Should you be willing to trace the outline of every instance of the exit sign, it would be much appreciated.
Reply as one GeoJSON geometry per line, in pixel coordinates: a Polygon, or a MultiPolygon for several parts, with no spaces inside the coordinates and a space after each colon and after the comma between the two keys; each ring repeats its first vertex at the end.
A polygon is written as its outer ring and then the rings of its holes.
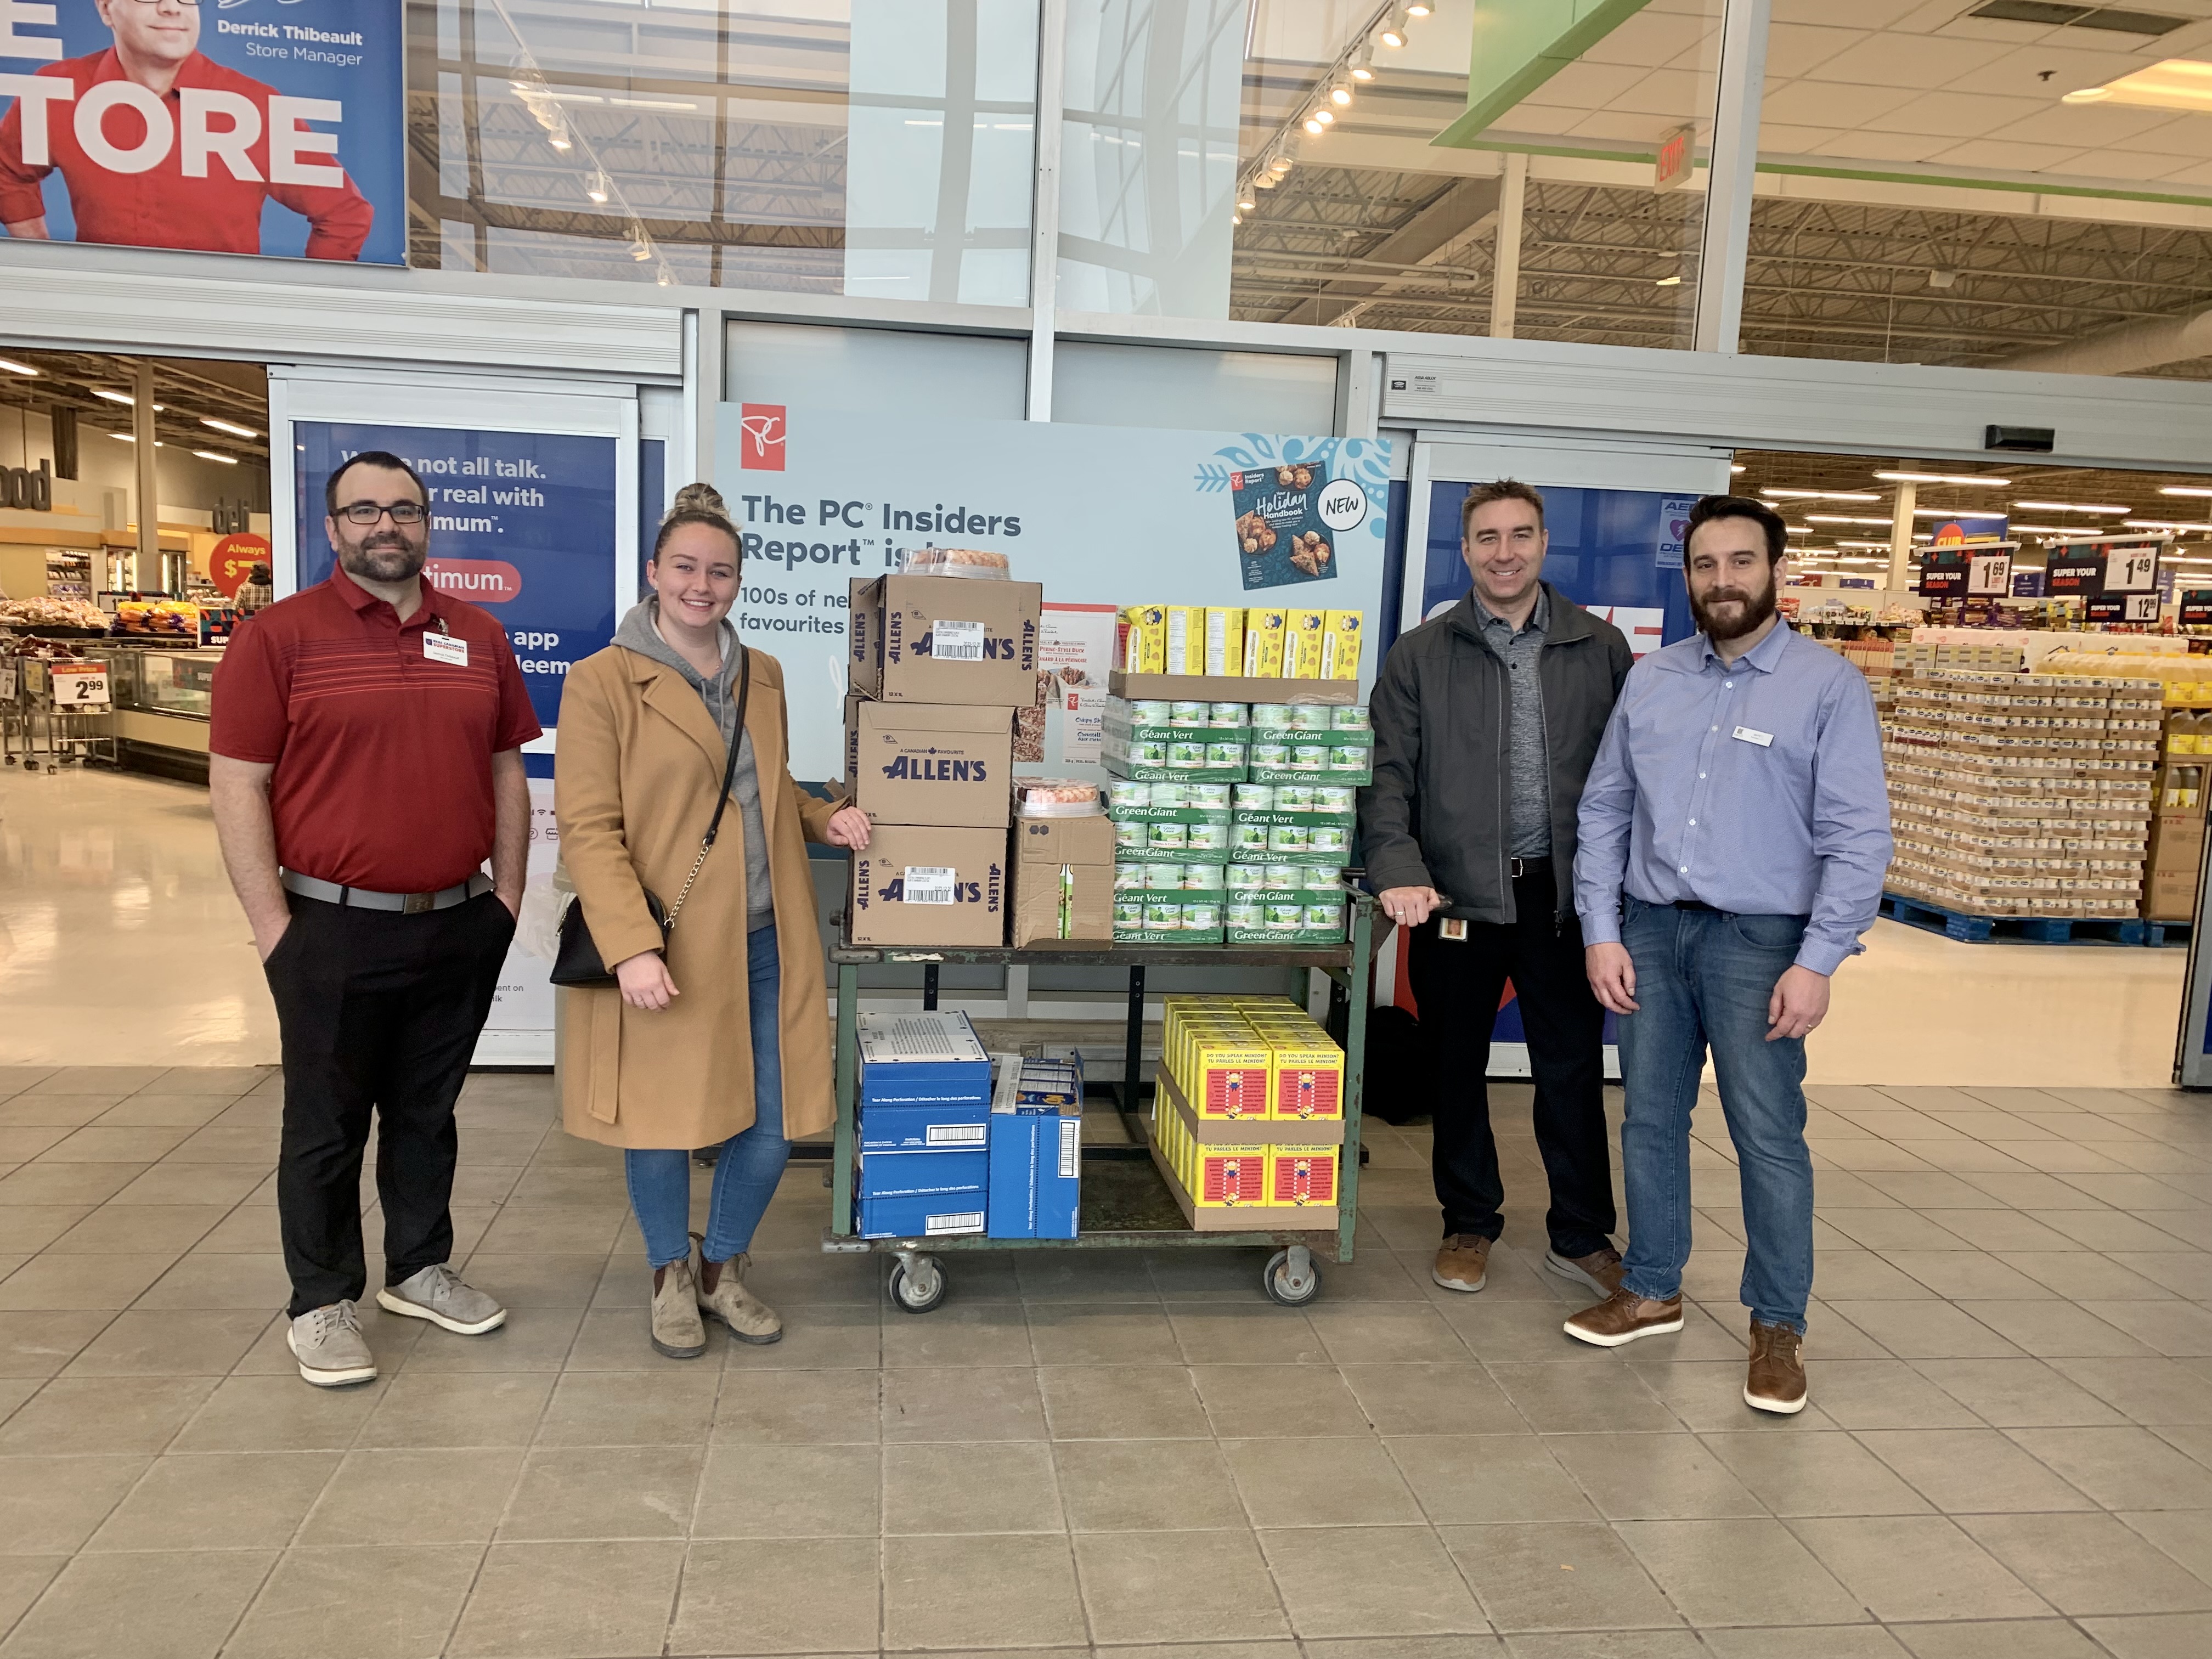
{"type": "Polygon", "coordinates": [[[1694,128],[1686,125],[1673,130],[1662,142],[1656,159],[1654,186],[1656,191],[1667,191],[1680,187],[1690,181],[1693,173],[1694,161],[1692,147],[1694,128]]]}

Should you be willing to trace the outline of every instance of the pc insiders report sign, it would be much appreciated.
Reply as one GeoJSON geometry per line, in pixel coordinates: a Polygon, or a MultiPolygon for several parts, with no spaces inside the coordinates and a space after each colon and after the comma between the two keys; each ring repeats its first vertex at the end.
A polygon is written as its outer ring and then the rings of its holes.
{"type": "Polygon", "coordinates": [[[11,237],[398,264],[404,257],[403,28],[398,0],[0,0],[0,224],[11,237]]]}

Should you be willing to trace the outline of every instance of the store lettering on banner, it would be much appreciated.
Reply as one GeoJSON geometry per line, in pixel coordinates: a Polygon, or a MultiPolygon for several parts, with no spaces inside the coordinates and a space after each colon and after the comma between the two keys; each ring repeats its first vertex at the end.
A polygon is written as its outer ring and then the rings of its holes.
{"type": "MultiPolygon", "coordinates": [[[[842,702],[847,684],[849,582],[898,570],[908,555],[934,546],[1005,553],[1016,580],[1042,582],[1047,601],[1043,663],[1061,677],[1060,694],[1047,693],[1046,757],[1068,767],[1094,764],[1098,719],[1080,694],[1103,690],[1115,606],[1169,602],[1232,606],[1267,604],[1380,612],[1390,442],[1332,436],[1184,431],[818,410],[794,402],[723,405],[714,477],[741,527],[745,561],[736,619],[742,639],[782,661],[788,690],[792,772],[803,783],[842,776],[842,702]]],[[[1370,684],[1378,664],[1371,647],[1361,674],[1370,684]]]]}
{"type": "Polygon", "coordinates": [[[15,237],[395,264],[405,260],[404,35],[400,0],[0,0],[0,226],[15,237]]]}

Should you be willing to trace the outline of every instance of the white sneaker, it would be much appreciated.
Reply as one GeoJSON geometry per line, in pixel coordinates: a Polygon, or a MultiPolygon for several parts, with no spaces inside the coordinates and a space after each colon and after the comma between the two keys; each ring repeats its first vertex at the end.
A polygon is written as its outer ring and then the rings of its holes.
{"type": "Polygon", "coordinates": [[[425,1267],[398,1284],[380,1289],[376,1300],[386,1311],[404,1316],[425,1319],[452,1333],[466,1335],[480,1334],[503,1326],[507,1313],[494,1298],[466,1284],[444,1263],[425,1267]]]}
{"type": "Polygon", "coordinates": [[[378,1374],[372,1353],[362,1329],[356,1305],[351,1300],[342,1300],[294,1318],[288,1328],[287,1340],[304,1381],[319,1387],[339,1387],[375,1380],[378,1374]]]}

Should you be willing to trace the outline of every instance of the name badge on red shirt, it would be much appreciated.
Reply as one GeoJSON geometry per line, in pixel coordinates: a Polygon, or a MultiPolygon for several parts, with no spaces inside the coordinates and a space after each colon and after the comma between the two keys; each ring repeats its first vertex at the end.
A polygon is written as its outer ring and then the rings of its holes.
{"type": "Polygon", "coordinates": [[[467,666],[469,659],[468,644],[465,639],[441,633],[426,632],[422,635],[424,655],[430,660],[458,666],[467,666]]]}

